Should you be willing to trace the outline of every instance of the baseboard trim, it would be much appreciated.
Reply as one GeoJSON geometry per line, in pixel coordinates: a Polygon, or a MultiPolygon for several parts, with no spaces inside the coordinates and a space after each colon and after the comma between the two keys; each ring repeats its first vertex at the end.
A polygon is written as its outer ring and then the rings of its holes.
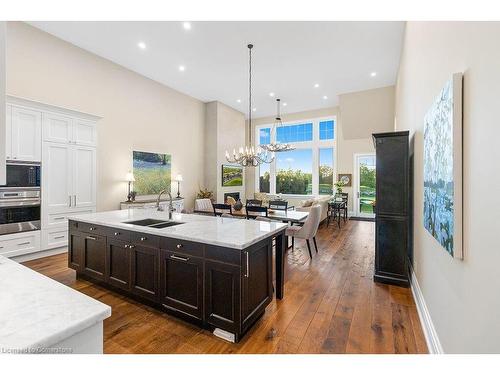
{"type": "Polygon", "coordinates": [[[430,354],[445,354],[441,344],[425,302],[424,297],[421,290],[415,273],[412,266],[410,264],[410,274],[411,289],[416,305],[421,324],[426,341],[427,346],[430,354]]]}
{"type": "Polygon", "coordinates": [[[40,251],[32,253],[21,255],[16,257],[12,257],[11,259],[19,263],[20,263],[40,258],[46,257],[63,253],[67,252],[68,250],[67,246],[63,247],[40,251]]]}

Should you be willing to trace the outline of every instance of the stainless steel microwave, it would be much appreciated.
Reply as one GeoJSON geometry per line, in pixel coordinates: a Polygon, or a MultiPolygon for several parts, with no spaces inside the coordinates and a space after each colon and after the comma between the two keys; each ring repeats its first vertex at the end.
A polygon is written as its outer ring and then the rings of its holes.
{"type": "Polygon", "coordinates": [[[6,166],[6,184],[2,187],[9,188],[40,188],[41,168],[40,163],[34,162],[7,161],[6,166]]]}

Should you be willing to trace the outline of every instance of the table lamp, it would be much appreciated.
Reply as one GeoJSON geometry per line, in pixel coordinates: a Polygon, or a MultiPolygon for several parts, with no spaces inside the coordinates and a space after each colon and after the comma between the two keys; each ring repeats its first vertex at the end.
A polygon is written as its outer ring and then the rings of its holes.
{"type": "Polygon", "coordinates": [[[181,174],[178,174],[175,179],[176,182],[177,180],[178,188],[177,198],[181,198],[180,193],[180,182],[184,181],[183,180],[183,178],[181,174]]]}
{"type": "Polygon", "coordinates": [[[125,179],[128,183],[128,191],[127,202],[131,202],[131,196],[132,198],[131,191],[131,186],[132,182],[135,182],[135,179],[133,174],[130,170],[126,175],[125,179]]]}

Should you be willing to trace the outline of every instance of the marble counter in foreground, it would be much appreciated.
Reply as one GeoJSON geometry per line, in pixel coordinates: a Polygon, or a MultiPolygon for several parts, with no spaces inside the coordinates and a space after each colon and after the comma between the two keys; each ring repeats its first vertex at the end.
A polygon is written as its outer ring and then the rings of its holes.
{"type": "MultiPolygon", "coordinates": [[[[111,315],[111,308],[104,304],[73,289],[0,255],[0,353],[14,353],[18,351],[33,352],[26,349],[52,348],[60,343],[75,343],[74,338],[89,329],[99,334],[98,329],[102,325],[102,321],[111,315]]],[[[83,352],[94,352],[90,349],[83,352]]],[[[99,336],[102,338],[102,328],[99,336]]]]}
{"type": "Polygon", "coordinates": [[[243,249],[285,229],[287,225],[279,222],[270,222],[189,214],[173,213],[173,220],[184,224],[160,229],[134,225],[125,223],[128,221],[139,220],[148,218],[168,220],[168,213],[151,209],[130,209],[86,214],[69,217],[69,219],[83,222],[145,233],[167,237],[238,249],[243,249]]]}

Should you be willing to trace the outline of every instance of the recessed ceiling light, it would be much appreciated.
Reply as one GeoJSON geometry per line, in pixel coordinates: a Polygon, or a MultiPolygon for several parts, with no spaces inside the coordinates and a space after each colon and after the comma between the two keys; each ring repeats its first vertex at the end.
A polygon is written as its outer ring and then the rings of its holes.
{"type": "Polygon", "coordinates": [[[285,102],[281,104],[284,106],[287,106],[287,103],[285,102]]]}
{"type": "Polygon", "coordinates": [[[370,76],[373,77],[374,77],[378,74],[375,72],[371,72],[370,76]]]}
{"type": "Polygon", "coordinates": [[[318,88],[319,86],[319,85],[317,82],[315,85],[314,83],[314,88],[318,88]]]}
{"type": "Polygon", "coordinates": [[[241,103],[241,99],[237,99],[237,101],[236,99],[237,103],[241,103]]]}
{"type": "Polygon", "coordinates": [[[257,108],[253,108],[252,111],[255,112],[256,112],[257,108]]]}
{"type": "Polygon", "coordinates": [[[274,94],[276,93],[272,92],[268,94],[270,95],[269,96],[273,97],[276,95],[274,94]]]}
{"type": "Polygon", "coordinates": [[[189,22],[183,22],[183,28],[186,30],[190,30],[191,28],[191,23],[189,22]]]}
{"type": "Polygon", "coordinates": [[[323,97],[324,100],[328,99],[328,98],[325,94],[323,97]]]}
{"type": "Polygon", "coordinates": [[[185,72],[185,66],[181,65],[179,67],[179,71],[183,72],[184,70],[185,72]]]}
{"type": "Polygon", "coordinates": [[[145,43],[141,41],[141,43],[140,41],[137,45],[139,48],[144,50],[147,47],[145,43]]]}

